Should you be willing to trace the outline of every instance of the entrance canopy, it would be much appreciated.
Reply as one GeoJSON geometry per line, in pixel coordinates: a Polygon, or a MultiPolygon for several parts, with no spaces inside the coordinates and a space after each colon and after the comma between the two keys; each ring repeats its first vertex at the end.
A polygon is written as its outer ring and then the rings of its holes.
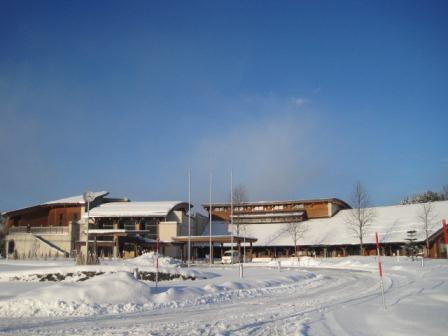
{"type": "MultiPolygon", "coordinates": [[[[211,238],[212,243],[223,243],[221,244],[228,243],[240,243],[244,242],[249,243],[253,243],[257,241],[257,238],[232,235],[212,235],[211,238]]],[[[192,243],[209,244],[210,240],[210,236],[190,236],[190,240],[192,243]]],[[[183,243],[188,243],[189,239],[189,236],[180,236],[172,238],[174,242],[183,243]]]]}

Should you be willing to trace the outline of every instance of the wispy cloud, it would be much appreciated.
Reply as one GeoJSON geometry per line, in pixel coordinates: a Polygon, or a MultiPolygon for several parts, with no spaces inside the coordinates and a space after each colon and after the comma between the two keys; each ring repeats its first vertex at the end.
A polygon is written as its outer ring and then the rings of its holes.
{"type": "Polygon", "coordinates": [[[308,101],[308,100],[302,97],[296,97],[298,98],[293,98],[293,103],[294,103],[296,107],[301,107],[307,103],[308,101]]]}
{"type": "MultiPolygon", "coordinates": [[[[265,100],[263,113],[258,118],[235,120],[232,125],[224,130],[218,130],[203,137],[186,160],[185,165],[191,167],[197,173],[207,177],[207,172],[213,172],[217,175],[216,192],[221,200],[228,200],[228,177],[230,169],[234,170],[235,183],[241,183],[246,186],[250,198],[254,200],[291,197],[300,193],[300,187],[319,171],[312,159],[318,143],[312,139],[317,130],[318,119],[310,113],[298,113],[297,106],[302,106],[306,101],[302,98],[279,98],[271,95],[266,97],[256,97],[251,99],[252,104],[258,106],[265,100]]],[[[206,200],[206,192],[202,195],[206,200]]]]}

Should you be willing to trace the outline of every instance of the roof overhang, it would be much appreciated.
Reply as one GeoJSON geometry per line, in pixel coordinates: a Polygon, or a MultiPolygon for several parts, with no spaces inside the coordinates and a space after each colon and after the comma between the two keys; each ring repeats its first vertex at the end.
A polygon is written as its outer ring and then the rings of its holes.
{"type": "MultiPolygon", "coordinates": [[[[343,200],[336,198],[319,198],[315,199],[303,199],[295,200],[273,201],[261,201],[241,202],[237,204],[234,204],[234,206],[243,206],[248,205],[246,206],[267,205],[281,205],[301,203],[303,204],[320,203],[331,203],[336,204],[348,209],[351,209],[351,206],[343,200]]],[[[230,206],[230,203],[213,203],[211,207],[223,207],[230,206]]],[[[201,204],[206,209],[210,208],[210,204],[201,204]]]]}
{"type": "Polygon", "coordinates": [[[252,237],[224,235],[214,235],[210,236],[181,236],[173,237],[172,240],[179,243],[188,243],[189,240],[193,243],[209,244],[210,240],[214,243],[242,243],[240,242],[252,243],[257,241],[257,238],[252,237]]]}
{"type": "MultiPolygon", "coordinates": [[[[89,231],[89,236],[126,236],[130,235],[145,234],[150,232],[147,230],[136,230],[116,229],[92,229],[90,230],[89,231]]],[[[86,233],[85,229],[83,232],[86,233]]]]}
{"type": "Polygon", "coordinates": [[[171,211],[180,210],[188,210],[188,202],[176,201],[167,201],[165,202],[114,202],[102,204],[92,209],[89,216],[93,218],[142,218],[146,217],[165,218],[171,211]]]}
{"type": "MultiPolygon", "coordinates": [[[[39,209],[47,209],[55,207],[69,207],[84,206],[85,202],[82,195],[74,196],[56,200],[34,205],[5,212],[1,213],[2,216],[9,216],[9,217],[18,215],[29,212],[35,211],[39,209]]],[[[98,192],[93,192],[94,198],[96,199],[101,198],[106,196],[110,193],[106,191],[102,191],[98,192]]]]}

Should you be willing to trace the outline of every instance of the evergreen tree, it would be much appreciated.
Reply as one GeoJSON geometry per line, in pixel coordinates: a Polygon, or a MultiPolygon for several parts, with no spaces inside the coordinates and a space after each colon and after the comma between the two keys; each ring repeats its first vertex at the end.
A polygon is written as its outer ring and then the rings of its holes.
{"type": "Polygon", "coordinates": [[[407,236],[405,239],[407,242],[405,246],[405,248],[409,256],[411,256],[411,257],[414,262],[414,257],[417,251],[417,246],[416,242],[417,238],[417,231],[415,230],[411,230],[407,231],[407,236]]]}

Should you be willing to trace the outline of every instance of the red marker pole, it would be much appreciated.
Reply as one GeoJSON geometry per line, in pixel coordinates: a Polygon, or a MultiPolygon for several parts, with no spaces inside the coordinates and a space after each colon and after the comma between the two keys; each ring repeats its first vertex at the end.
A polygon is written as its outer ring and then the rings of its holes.
{"type": "Polygon", "coordinates": [[[377,254],[378,262],[378,267],[380,279],[380,284],[382,296],[382,298],[384,309],[387,309],[386,306],[385,298],[384,293],[383,277],[383,273],[380,253],[380,246],[378,237],[378,233],[376,231],[375,235],[376,241],[377,254]]]}
{"type": "Polygon", "coordinates": [[[158,283],[159,267],[159,238],[157,238],[157,245],[155,246],[157,246],[156,250],[157,248],[156,264],[156,287],[158,287],[158,283]]]}
{"type": "Polygon", "coordinates": [[[445,250],[447,254],[447,259],[448,257],[448,225],[446,224],[446,220],[444,219],[443,218],[442,222],[444,234],[445,244],[445,250]]]}

